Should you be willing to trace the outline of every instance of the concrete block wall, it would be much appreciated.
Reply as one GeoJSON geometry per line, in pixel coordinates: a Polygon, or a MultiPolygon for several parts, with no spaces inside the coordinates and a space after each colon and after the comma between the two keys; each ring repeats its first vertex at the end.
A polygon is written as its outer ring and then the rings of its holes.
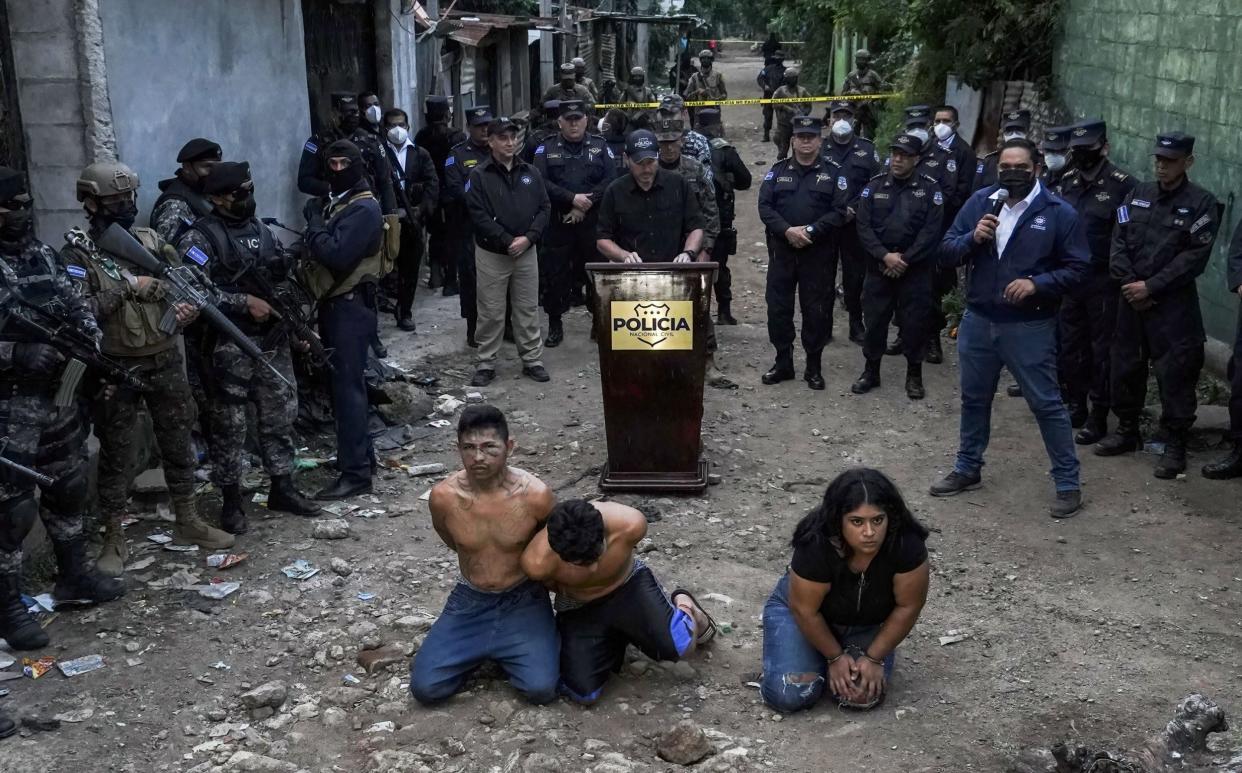
{"type": "Polygon", "coordinates": [[[1198,284],[1209,335],[1223,342],[1233,342],[1239,300],[1225,288],[1225,255],[1241,213],[1233,201],[1242,191],[1242,4],[1234,0],[1066,0],[1063,36],[1054,64],[1059,96],[1075,119],[1097,115],[1108,121],[1112,159],[1144,180],[1153,178],[1150,150],[1157,131],[1181,130],[1196,136],[1196,163],[1189,176],[1214,193],[1227,208],[1212,262],[1198,284]]]}

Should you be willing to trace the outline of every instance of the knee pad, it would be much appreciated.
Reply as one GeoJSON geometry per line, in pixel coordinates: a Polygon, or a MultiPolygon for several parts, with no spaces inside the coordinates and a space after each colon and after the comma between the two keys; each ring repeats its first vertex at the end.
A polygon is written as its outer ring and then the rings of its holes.
{"type": "Polygon", "coordinates": [[[38,516],[39,507],[32,493],[24,493],[0,503],[0,552],[15,552],[20,550],[24,539],[38,516]]]}
{"type": "Polygon", "coordinates": [[[84,508],[89,496],[89,487],[84,464],[78,466],[57,480],[55,484],[42,492],[43,503],[49,511],[61,513],[79,513],[84,508]]]}

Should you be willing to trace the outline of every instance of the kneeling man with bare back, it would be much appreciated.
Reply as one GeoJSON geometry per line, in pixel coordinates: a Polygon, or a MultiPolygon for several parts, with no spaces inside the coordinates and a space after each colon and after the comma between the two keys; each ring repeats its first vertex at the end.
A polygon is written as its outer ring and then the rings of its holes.
{"type": "Polygon", "coordinates": [[[552,491],[532,474],[506,464],[514,447],[504,415],[493,406],[467,406],[458,423],[458,445],[464,468],[433,487],[430,499],[432,522],[441,539],[458,554],[461,577],[412,663],[410,689],[416,700],[425,705],[445,700],[461,690],[471,673],[487,659],[498,663],[516,689],[531,703],[544,704],[556,698],[558,679],[558,636],[547,589],[526,576],[519,562],[525,548],[547,518],[555,499],[552,491]]]}
{"type": "Polygon", "coordinates": [[[533,580],[541,581],[556,593],[557,626],[561,637],[560,670],[563,690],[576,702],[588,704],[597,700],[611,672],[618,672],[623,664],[627,645],[632,643],[652,660],[679,661],[716,635],[716,625],[687,590],[675,590],[669,599],[648,567],[635,554],[635,546],[647,533],[647,519],[638,510],[615,502],[571,500],[555,505],[544,529],[533,538],[520,559],[523,571],[533,580]]]}

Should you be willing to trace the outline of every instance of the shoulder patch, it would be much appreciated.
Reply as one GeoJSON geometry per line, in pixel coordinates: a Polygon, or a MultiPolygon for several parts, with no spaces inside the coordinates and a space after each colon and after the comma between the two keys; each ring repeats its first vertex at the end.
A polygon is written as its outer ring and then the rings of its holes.
{"type": "Polygon", "coordinates": [[[1131,205],[1142,208],[1147,209],[1151,207],[1150,201],[1143,199],[1138,199],[1136,198],[1131,200],[1131,205]]]}
{"type": "Polygon", "coordinates": [[[444,164],[446,168],[450,166],[455,165],[456,159],[454,155],[450,153],[447,157],[444,164]]]}
{"type": "Polygon", "coordinates": [[[845,176],[842,175],[837,177],[837,189],[844,191],[848,189],[848,182],[845,176]]]}
{"type": "Polygon", "coordinates": [[[977,163],[976,171],[976,175],[983,175],[985,168],[985,162],[981,161],[977,163]]]}
{"type": "Polygon", "coordinates": [[[956,172],[957,166],[956,161],[950,158],[946,163],[946,167],[949,172],[956,172]]]}
{"type": "Polygon", "coordinates": [[[534,152],[535,155],[540,155],[545,153],[546,146],[545,144],[541,144],[537,146],[534,152]]]}
{"type": "Polygon", "coordinates": [[[933,201],[936,206],[943,205],[943,195],[938,189],[933,195],[933,201]]]}
{"type": "Polygon", "coordinates": [[[200,266],[205,265],[209,259],[208,255],[202,251],[198,246],[191,246],[185,254],[185,256],[200,266]]]}
{"type": "Polygon", "coordinates": [[[1119,169],[1115,169],[1112,173],[1113,178],[1119,181],[1124,181],[1129,179],[1129,175],[1119,169]]]}
{"type": "Polygon", "coordinates": [[[471,180],[467,179],[465,183],[464,190],[464,191],[468,193],[471,189],[471,180]]]}
{"type": "Polygon", "coordinates": [[[66,272],[71,276],[78,279],[86,279],[87,273],[85,269],[79,266],[70,264],[66,266],[66,272]]]}
{"type": "Polygon", "coordinates": [[[1117,209],[1117,220],[1118,224],[1127,224],[1130,220],[1128,206],[1123,205],[1117,209]]]}
{"type": "Polygon", "coordinates": [[[304,149],[309,152],[314,153],[318,153],[318,146],[312,141],[308,141],[304,145],[304,149]]]}
{"type": "Polygon", "coordinates": [[[775,175],[775,169],[770,170],[765,174],[764,179],[766,181],[772,180],[775,175]]]}
{"type": "Polygon", "coordinates": [[[866,186],[862,191],[860,195],[861,198],[870,198],[871,194],[871,190],[870,186],[866,186]]]}
{"type": "Polygon", "coordinates": [[[1210,214],[1205,214],[1194,222],[1190,228],[1190,233],[1194,233],[1205,226],[1211,223],[1212,219],[1210,214]]]}

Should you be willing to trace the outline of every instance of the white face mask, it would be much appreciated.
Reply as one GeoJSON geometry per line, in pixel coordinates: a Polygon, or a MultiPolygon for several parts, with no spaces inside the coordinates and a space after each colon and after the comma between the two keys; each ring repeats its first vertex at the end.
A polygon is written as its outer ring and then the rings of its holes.
{"type": "Polygon", "coordinates": [[[606,122],[604,118],[600,118],[597,124],[598,130],[600,134],[607,134],[609,130],[609,126],[606,122]]]}
{"type": "Polygon", "coordinates": [[[1019,131],[1007,131],[1003,133],[1003,140],[1008,141],[1014,139],[1026,138],[1025,132],[1019,131]]]}
{"type": "Polygon", "coordinates": [[[382,116],[382,109],[377,105],[371,105],[366,109],[365,116],[370,123],[378,125],[382,116]]]}
{"type": "Polygon", "coordinates": [[[946,141],[955,133],[953,128],[950,124],[940,123],[933,128],[939,141],[946,141]]]}
{"type": "Polygon", "coordinates": [[[1050,172],[1058,172],[1065,167],[1067,160],[1067,155],[1060,153],[1046,153],[1044,156],[1045,164],[1050,172]]]}
{"type": "Polygon", "coordinates": [[[854,130],[851,122],[845,119],[839,119],[832,124],[831,130],[833,135],[839,138],[845,138],[850,136],[854,130]]]}
{"type": "Polygon", "coordinates": [[[390,128],[387,133],[388,141],[394,146],[398,148],[403,147],[406,143],[408,139],[408,132],[406,128],[398,125],[390,128]]]}
{"type": "Polygon", "coordinates": [[[913,128],[908,130],[907,134],[917,137],[921,142],[926,143],[929,137],[927,129],[919,127],[921,128],[913,128]]]}

